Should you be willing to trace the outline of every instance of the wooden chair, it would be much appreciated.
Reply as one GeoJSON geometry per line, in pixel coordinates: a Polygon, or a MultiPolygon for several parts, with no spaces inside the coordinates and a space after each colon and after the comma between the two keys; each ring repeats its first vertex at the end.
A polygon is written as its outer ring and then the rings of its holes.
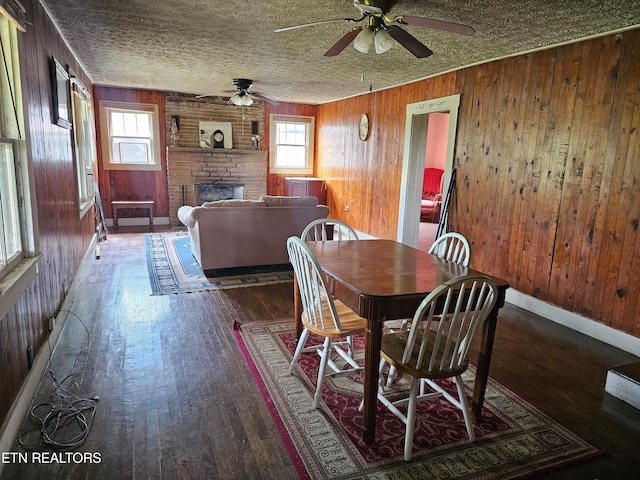
{"type": "Polygon", "coordinates": [[[409,461],[411,457],[417,403],[442,396],[462,411],[466,428],[470,441],[474,441],[475,437],[469,408],[461,377],[468,367],[467,353],[473,338],[493,308],[496,302],[497,287],[489,278],[482,276],[462,276],[451,280],[441,285],[425,298],[414,315],[410,329],[384,335],[382,339],[380,373],[380,379],[387,364],[412,378],[408,397],[393,401],[385,396],[384,382],[380,380],[378,400],[406,424],[404,452],[404,460],[409,461]],[[457,388],[457,399],[433,380],[453,378],[457,388]],[[408,404],[407,413],[403,414],[397,407],[408,404]],[[426,390],[427,385],[432,391],[426,390]]]}
{"type": "Polygon", "coordinates": [[[428,253],[432,254],[463,266],[468,267],[469,265],[471,256],[469,243],[465,237],[458,233],[450,232],[451,233],[446,233],[437,238],[430,248],[428,253]]]}
{"type": "Polygon", "coordinates": [[[316,390],[314,397],[314,407],[319,408],[325,376],[349,375],[363,368],[353,359],[353,342],[352,335],[365,332],[365,319],[359,316],[340,301],[324,293],[330,291],[325,274],[304,241],[297,237],[290,237],[287,242],[287,247],[298,284],[302,303],[302,324],[304,328],[300,337],[288,372],[292,374],[301,354],[306,351],[316,351],[321,357],[316,390]],[[323,344],[305,347],[310,332],[325,338],[323,344]],[[332,350],[347,362],[349,369],[340,369],[330,357],[332,350]],[[327,373],[327,365],[333,370],[327,373]],[[347,351],[342,347],[347,345],[347,351]]]}
{"type": "MultiPolygon", "coordinates": [[[[359,240],[357,233],[351,226],[344,222],[339,220],[327,218],[321,218],[313,221],[308,224],[303,231],[300,238],[304,241],[324,241],[359,240]]],[[[334,293],[334,284],[332,279],[328,279],[328,283],[331,288],[330,292],[334,293]]]]}
{"type": "Polygon", "coordinates": [[[301,239],[304,241],[321,241],[334,240],[338,241],[345,240],[357,240],[359,239],[356,231],[351,226],[344,222],[336,219],[326,218],[322,218],[313,221],[305,227],[301,235],[301,239]]]}
{"type": "MultiPolygon", "coordinates": [[[[465,237],[458,233],[450,232],[440,236],[429,249],[429,253],[449,261],[468,267],[470,262],[470,248],[468,242],[465,237]]],[[[391,385],[394,378],[395,370],[391,367],[387,382],[387,386],[391,385]]],[[[400,330],[407,330],[408,320],[406,319],[401,322],[400,330]]]]}

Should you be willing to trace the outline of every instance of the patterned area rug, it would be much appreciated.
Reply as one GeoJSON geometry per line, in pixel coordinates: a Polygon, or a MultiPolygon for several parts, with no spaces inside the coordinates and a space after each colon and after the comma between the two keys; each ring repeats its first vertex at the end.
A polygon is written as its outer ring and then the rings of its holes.
{"type": "Polygon", "coordinates": [[[236,269],[227,269],[225,276],[210,278],[206,277],[200,266],[193,256],[190,249],[190,238],[188,233],[182,232],[150,234],[145,235],[148,271],[153,295],[159,295],[181,293],[188,293],[201,291],[265,285],[277,283],[291,282],[293,278],[293,271],[274,271],[269,267],[263,267],[236,269]]]}
{"type": "MultiPolygon", "coordinates": [[[[321,409],[312,408],[319,358],[315,353],[303,353],[296,374],[288,375],[288,368],[296,343],[292,319],[283,320],[240,324],[234,326],[238,343],[261,390],[300,477],[310,479],[332,478],[341,479],[499,479],[524,478],[602,453],[493,380],[488,385],[482,421],[474,423],[476,442],[469,442],[461,412],[442,399],[422,403],[418,408],[412,462],[403,461],[404,424],[379,403],[378,408],[375,445],[368,446],[361,441],[362,417],[358,410],[362,392],[360,376],[344,377],[325,381],[321,409]]],[[[474,370],[470,369],[464,379],[469,397],[474,383],[474,370]]],[[[399,395],[406,384],[402,378],[393,383],[399,395]]],[[[359,355],[363,355],[363,338],[358,338],[355,343],[359,355]]]]}

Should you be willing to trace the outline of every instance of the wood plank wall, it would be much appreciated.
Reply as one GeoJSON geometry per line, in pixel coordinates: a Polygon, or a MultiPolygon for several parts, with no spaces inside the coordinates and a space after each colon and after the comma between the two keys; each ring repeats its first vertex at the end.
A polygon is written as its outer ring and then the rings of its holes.
{"type": "Polygon", "coordinates": [[[318,106],[317,176],[327,179],[331,213],[362,231],[384,238],[396,239],[406,104],[457,94],[461,95],[454,159],[458,182],[451,207],[450,229],[464,234],[472,244],[472,266],[508,280],[513,288],[640,338],[640,240],[637,233],[640,214],[640,143],[638,130],[640,117],[640,28],[626,32],[476,66],[400,87],[318,106]],[[357,139],[358,119],[363,112],[370,116],[371,132],[366,143],[357,139]]]}
{"type": "Polygon", "coordinates": [[[49,73],[49,60],[52,55],[64,66],[71,69],[89,89],[91,84],[51,22],[38,0],[25,0],[24,4],[27,10],[27,32],[19,34],[20,64],[23,81],[24,110],[27,133],[28,154],[32,164],[39,230],[39,240],[42,259],[36,280],[20,298],[17,303],[0,321],[0,425],[4,419],[28,372],[27,349],[31,348],[34,355],[46,344],[49,317],[57,315],[76,271],[91,241],[95,227],[92,211],[80,219],[75,182],[76,175],[72,152],[72,131],[54,125],[51,108],[51,91],[49,73]]]}

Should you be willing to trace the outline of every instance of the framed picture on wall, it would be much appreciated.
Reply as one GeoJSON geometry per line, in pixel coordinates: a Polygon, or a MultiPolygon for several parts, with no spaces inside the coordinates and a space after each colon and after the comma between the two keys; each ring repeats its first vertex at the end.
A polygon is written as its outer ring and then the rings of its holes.
{"type": "Polygon", "coordinates": [[[51,73],[52,93],[53,123],[61,127],[69,129],[72,127],[69,88],[69,75],[62,65],[53,57],[51,57],[51,73]]]}
{"type": "Polygon", "coordinates": [[[199,121],[199,143],[201,148],[218,148],[231,149],[233,148],[232,137],[232,126],[231,122],[217,122],[199,121]]]}

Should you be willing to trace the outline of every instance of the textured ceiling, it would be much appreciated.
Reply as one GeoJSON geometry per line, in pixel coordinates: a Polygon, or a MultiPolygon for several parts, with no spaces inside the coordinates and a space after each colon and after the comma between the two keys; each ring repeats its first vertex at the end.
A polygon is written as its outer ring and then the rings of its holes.
{"type": "Polygon", "coordinates": [[[234,77],[254,79],[253,90],[278,101],[318,104],[410,82],[464,66],[624,28],[640,24],[640,0],[436,0],[432,1],[400,0],[391,13],[426,17],[470,25],[478,32],[471,37],[415,26],[402,26],[432,50],[434,54],[426,59],[417,59],[398,44],[384,54],[360,53],[350,46],[337,57],[324,57],[323,53],[354,25],[346,23],[333,23],[274,33],[277,28],[329,19],[352,18],[359,16],[350,0],[41,0],[94,84],[226,96],[234,77]]]}

